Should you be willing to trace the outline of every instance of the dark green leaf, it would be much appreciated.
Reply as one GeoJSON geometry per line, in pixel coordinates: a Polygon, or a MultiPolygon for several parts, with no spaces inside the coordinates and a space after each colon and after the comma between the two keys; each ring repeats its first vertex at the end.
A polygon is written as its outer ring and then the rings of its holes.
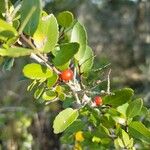
{"type": "Polygon", "coordinates": [[[108,95],[103,98],[103,100],[104,104],[108,104],[114,107],[117,107],[129,101],[130,99],[131,101],[131,97],[132,97],[134,93],[132,89],[128,88],[125,88],[120,90],[114,91],[114,94],[112,95],[108,95]]]}
{"type": "Polygon", "coordinates": [[[69,44],[64,44],[60,46],[60,49],[56,56],[53,60],[54,64],[57,66],[58,66],[62,65],[66,63],[77,53],[79,48],[79,44],[77,43],[67,43],[69,44]]]}
{"type": "Polygon", "coordinates": [[[10,71],[14,64],[14,58],[6,58],[3,65],[3,70],[7,70],[10,71]]]}
{"type": "Polygon", "coordinates": [[[41,13],[41,0],[23,0],[21,10],[21,24],[22,24],[29,14],[30,10],[34,7],[36,8],[28,22],[25,27],[23,31],[28,35],[31,35],[32,36],[36,30],[38,26],[39,20],[41,13]]]}

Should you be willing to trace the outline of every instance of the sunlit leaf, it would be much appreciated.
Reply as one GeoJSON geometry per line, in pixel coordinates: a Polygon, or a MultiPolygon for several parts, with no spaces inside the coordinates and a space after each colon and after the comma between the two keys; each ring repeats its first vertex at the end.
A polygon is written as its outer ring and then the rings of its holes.
{"type": "Polygon", "coordinates": [[[56,134],[60,133],[62,132],[76,120],[79,114],[78,115],[78,110],[75,109],[74,111],[72,108],[68,108],[64,110],[59,113],[56,117],[53,124],[54,132],[56,134]]]}
{"type": "Polygon", "coordinates": [[[38,49],[42,52],[47,53],[53,50],[55,47],[58,41],[59,34],[57,21],[54,15],[52,14],[49,15],[43,14],[42,18],[41,18],[37,29],[33,36],[34,42],[38,49]]]}
{"type": "Polygon", "coordinates": [[[53,71],[45,66],[39,64],[33,63],[29,64],[28,63],[25,67],[24,65],[23,72],[24,76],[29,78],[32,79],[41,79],[46,78],[44,79],[51,77],[53,75],[53,71]]]}

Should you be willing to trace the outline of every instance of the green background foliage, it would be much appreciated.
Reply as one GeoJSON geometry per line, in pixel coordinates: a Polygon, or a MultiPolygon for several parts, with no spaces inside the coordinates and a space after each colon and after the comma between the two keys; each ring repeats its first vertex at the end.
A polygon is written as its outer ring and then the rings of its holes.
{"type": "Polygon", "coordinates": [[[149,44],[149,31],[147,27],[149,20],[147,16],[149,9],[148,1],[133,0],[121,1],[117,0],[113,1],[106,1],[102,0],[92,1],[75,1],[71,0],[65,1],[56,0],[47,2],[38,0],[34,1],[25,0],[19,1],[11,0],[6,6],[3,0],[0,3],[0,62],[1,66],[0,75],[0,100],[0,149],[7,149],[38,149],[71,149],[76,147],[86,149],[128,149],[132,150],[136,149],[149,149],[150,135],[150,123],[149,106],[148,102],[149,98],[149,44]],[[60,71],[69,68],[73,69],[75,75],[73,80],[68,82],[64,82],[59,78],[60,71]],[[98,95],[102,96],[103,102],[103,106],[96,106],[92,99],[98,95]],[[76,133],[82,130],[84,139],[80,141],[76,139],[76,133]],[[111,76],[111,84],[108,82],[111,76]],[[110,68],[112,68],[112,73],[110,74],[110,68]],[[72,10],[70,12],[65,10],[72,10]]]}

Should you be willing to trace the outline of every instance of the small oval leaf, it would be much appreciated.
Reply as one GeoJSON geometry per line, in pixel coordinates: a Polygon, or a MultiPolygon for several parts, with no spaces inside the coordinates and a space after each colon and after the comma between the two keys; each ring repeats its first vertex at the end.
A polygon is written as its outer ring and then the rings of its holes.
{"type": "Polygon", "coordinates": [[[68,11],[64,11],[60,13],[59,13],[57,17],[57,18],[59,25],[61,25],[63,27],[69,27],[72,23],[74,18],[72,13],[68,11]]]}
{"type": "Polygon", "coordinates": [[[76,120],[79,114],[78,115],[78,111],[77,109],[73,110],[72,108],[68,108],[64,110],[59,113],[56,117],[53,124],[54,132],[56,134],[57,134],[62,132],[76,120]]]}
{"type": "Polygon", "coordinates": [[[35,79],[40,80],[38,79],[48,78],[52,76],[53,75],[53,71],[45,66],[39,64],[33,63],[29,64],[28,64],[23,68],[23,72],[24,76],[25,76],[31,79],[35,79]]]}

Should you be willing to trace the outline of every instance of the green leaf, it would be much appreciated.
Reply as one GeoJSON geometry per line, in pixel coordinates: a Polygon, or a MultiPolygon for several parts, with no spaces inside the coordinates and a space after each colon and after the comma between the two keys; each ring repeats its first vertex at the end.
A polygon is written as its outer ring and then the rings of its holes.
{"type": "Polygon", "coordinates": [[[146,142],[150,143],[150,130],[148,128],[147,129],[143,123],[136,121],[134,121],[130,123],[129,126],[129,133],[134,137],[137,139],[146,141],[146,142]]]}
{"type": "Polygon", "coordinates": [[[57,17],[57,18],[59,25],[62,25],[60,26],[67,28],[65,27],[69,27],[72,23],[74,19],[73,14],[71,12],[67,11],[62,11],[64,12],[59,13],[57,17]]]}
{"type": "Polygon", "coordinates": [[[54,65],[58,66],[63,65],[69,61],[78,51],[79,47],[79,44],[77,43],[70,43],[66,44],[60,45],[60,49],[57,54],[55,58],[53,59],[54,65]]]}
{"type": "Polygon", "coordinates": [[[34,52],[32,49],[23,48],[19,47],[14,47],[16,48],[12,48],[4,49],[0,48],[0,56],[4,56],[15,57],[19,57],[29,55],[34,52]]]}
{"type": "Polygon", "coordinates": [[[55,85],[58,79],[58,75],[54,73],[53,74],[50,78],[47,79],[47,87],[49,88],[55,85]]]}
{"type": "Polygon", "coordinates": [[[129,88],[125,88],[120,90],[114,91],[114,94],[112,95],[108,95],[103,98],[103,100],[104,104],[108,104],[114,107],[117,107],[125,103],[130,100],[134,93],[135,92],[131,89],[129,88]]]}
{"type": "Polygon", "coordinates": [[[72,108],[68,108],[64,110],[59,113],[56,117],[53,124],[54,132],[56,134],[57,134],[62,132],[76,120],[79,114],[78,115],[78,111],[77,109],[73,110],[72,108]]]}
{"type": "Polygon", "coordinates": [[[29,64],[28,63],[25,67],[24,65],[23,72],[24,76],[27,77],[31,79],[35,79],[40,80],[38,79],[48,78],[52,76],[53,75],[53,71],[45,66],[39,64],[33,63],[29,64]]]}
{"type": "Polygon", "coordinates": [[[140,98],[135,100],[131,102],[130,102],[126,112],[127,117],[132,118],[138,115],[140,112],[142,108],[143,104],[143,100],[140,98]]]}
{"type": "Polygon", "coordinates": [[[57,95],[55,91],[49,90],[45,92],[44,92],[42,96],[43,99],[47,101],[55,99],[57,95]]]}
{"type": "Polygon", "coordinates": [[[36,8],[28,22],[25,27],[23,31],[28,35],[31,35],[32,36],[36,30],[38,26],[39,21],[41,13],[41,0],[23,0],[21,10],[21,24],[24,23],[25,18],[26,19],[29,14],[30,10],[34,7],[36,8]]]}
{"type": "Polygon", "coordinates": [[[118,107],[117,106],[117,111],[124,115],[125,117],[126,115],[126,111],[129,105],[130,104],[126,103],[122,105],[118,107]]]}
{"type": "Polygon", "coordinates": [[[84,55],[86,50],[87,40],[87,34],[85,29],[84,26],[82,26],[78,21],[74,26],[72,31],[71,38],[71,42],[75,42],[79,43],[80,47],[78,52],[75,56],[75,57],[79,62],[83,57],[84,55]]]}
{"type": "Polygon", "coordinates": [[[39,88],[35,91],[34,96],[35,99],[39,99],[41,96],[44,90],[44,87],[42,85],[41,87],[37,87],[39,88]]]}
{"type": "Polygon", "coordinates": [[[0,9],[0,13],[4,13],[5,11],[5,0],[0,0],[0,4],[1,8],[0,9]]]}
{"type": "Polygon", "coordinates": [[[14,64],[14,58],[6,58],[4,63],[3,66],[3,70],[7,70],[10,71],[14,64]]]}
{"type": "Polygon", "coordinates": [[[128,134],[122,129],[122,139],[126,147],[130,144],[130,139],[128,134]]]}
{"type": "Polygon", "coordinates": [[[0,40],[5,41],[6,41],[11,38],[19,36],[18,35],[18,34],[15,28],[10,25],[10,24],[5,21],[1,19],[0,20],[0,40]]]}
{"type": "Polygon", "coordinates": [[[86,73],[90,71],[93,65],[94,57],[93,58],[94,54],[92,50],[89,46],[87,46],[85,52],[84,56],[83,57],[79,62],[80,67],[81,66],[80,70],[81,68],[81,73],[86,73]]]}
{"type": "Polygon", "coordinates": [[[54,49],[58,41],[59,33],[59,31],[57,21],[53,14],[47,15],[43,14],[43,16],[41,18],[37,29],[33,36],[34,42],[37,47],[41,52],[48,53],[54,49]]]}
{"type": "Polygon", "coordinates": [[[62,65],[58,66],[55,67],[61,71],[68,69],[70,64],[70,61],[62,65]]]}

